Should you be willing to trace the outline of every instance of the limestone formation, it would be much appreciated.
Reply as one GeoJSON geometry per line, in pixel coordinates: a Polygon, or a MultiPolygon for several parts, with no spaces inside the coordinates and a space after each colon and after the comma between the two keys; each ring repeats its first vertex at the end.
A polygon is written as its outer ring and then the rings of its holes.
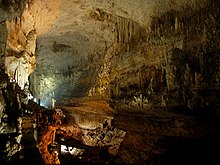
{"type": "Polygon", "coordinates": [[[0,85],[0,132],[1,144],[2,146],[0,151],[2,155],[1,156],[1,161],[9,161],[16,154],[22,149],[21,143],[22,133],[22,118],[23,112],[21,104],[21,99],[20,87],[16,84],[14,82],[10,82],[10,80],[7,74],[1,72],[0,75],[0,80],[1,78],[0,85]]]}
{"type": "MultiPolygon", "coordinates": [[[[60,155],[61,144],[66,145],[66,150],[73,156],[73,160],[112,163],[124,163],[171,164],[178,164],[174,158],[171,163],[168,159],[176,156],[176,150],[186,155],[190,149],[184,148],[186,144],[199,152],[199,158],[203,158],[203,154],[199,142],[207,141],[205,145],[219,147],[219,122],[220,110],[219,106],[220,76],[220,41],[219,0],[106,0],[0,0],[0,143],[0,160],[5,161],[27,161],[29,149],[25,143],[28,138],[31,142],[31,147],[41,153],[41,157],[46,164],[62,164],[63,159],[60,155]],[[56,109],[57,104],[64,108],[69,107],[84,109],[81,113],[69,110],[64,118],[61,108],[56,109]],[[85,105],[74,102],[75,98],[79,98],[95,100],[97,104],[87,101],[85,105]],[[105,102],[109,106],[97,105],[98,99],[105,102]],[[106,118],[103,112],[111,112],[111,118],[106,118]],[[82,148],[68,147],[71,143],[82,148]],[[183,142],[180,148],[179,142],[183,142]],[[70,122],[69,126],[64,124],[70,122]],[[58,145],[55,138],[59,140],[58,145]]],[[[212,154],[207,160],[215,160],[212,154]]],[[[184,160],[182,164],[190,164],[184,160]]]]}

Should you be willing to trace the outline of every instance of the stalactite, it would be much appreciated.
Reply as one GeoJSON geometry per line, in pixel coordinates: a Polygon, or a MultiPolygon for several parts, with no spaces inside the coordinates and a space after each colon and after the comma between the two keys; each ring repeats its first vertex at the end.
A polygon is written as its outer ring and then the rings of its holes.
{"type": "Polygon", "coordinates": [[[133,30],[133,25],[131,20],[129,20],[129,40],[133,39],[132,38],[133,30]]]}
{"type": "Polygon", "coordinates": [[[118,42],[121,42],[125,44],[129,44],[127,46],[127,50],[129,50],[131,45],[133,46],[137,44],[141,37],[140,31],[144,29],[138,24],[138,23],[126,18],[119,17],[116,24],[117,34],[118,42]]]}
{"type": "Polygon", "coordinates": [[[128,29],[129,31],[128,27],[129,29],[128,23],[129,25],[129,20],[127,21],[128,20],[123,20],[125,21],[124,26],[124,35],[125,35],[124,39],[124,43],[128,43],[129,39],[129,32],[128,29]]]}

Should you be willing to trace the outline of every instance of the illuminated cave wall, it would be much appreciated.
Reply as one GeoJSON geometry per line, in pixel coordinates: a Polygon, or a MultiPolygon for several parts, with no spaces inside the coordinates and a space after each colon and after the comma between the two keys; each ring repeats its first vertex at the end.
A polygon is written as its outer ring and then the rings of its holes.
{"type": "Polygon", "coordinates": [[[218,16],[220,14],[218,9],[220,5],[218,1],[212,1],[209,5],[193,10],[187,7],[182,11],[169,11],[161,15],[152,17],[151,28],[147,37],[140,41],[136,48],[127,53],[114,56],[111,60],[117,61],[117,63],[113,63],[112,70],[115,69],[117,74],[111,83],[111,100],[113,105],[117,105],[118,109],[129,109],[134,112],[137,109],[148,109],[161,108],[172,111],[181,107],[192,110],[200,108],[207,108],[212,115],[217,115],[219,110],[217,107],[219,102],[218,93],[220,88],[219,83],[220,74],[219,53],[219,31],[220,24],[218,16]]]}
{"type": "MultiPolygon", "coordinates": [[[[1,0],[0,3],[0,140],[1,144],[0,151],[1,156],[0,161],[3,162],[13,159],[22,149],[21,143],[22,133],[22,113],[24,112],[25,106],[28,102],[28,95],[30,94],[25,84],[29,85],[29,75],[34,71],[36,64],[35,52],[36,48],[36,40],[37,36],[47,30],[50,23],[54,21],[53,17],[56,17],[56,12],[50,9],[50,4],[45,8],[42,8],[43,5],[45,7],[45,3],[49,3],[49,1],[33,0],[1,0]],[[45,14],[46,13],[50,14],[51,11],[54,14],[48,19],[47,23],[39,21],[43,16],[46,21],[45,14]]],[[[54,3],[53,5],[54,9],[60,3],[54,3]]],[[[58,2],[57,0],[52,2],[58,2]]]]}
{"type": "Polygon", "coordinates": [[[22,150],[21,140],[22,136],[22,108],[21,104],[27,103],[27,99],[25,95],[20,89],[24,87],[24,83],[28,81],[27,75],[31,69],[31,65],[28,63],[32,61],[28,53],[31,53],[33,45],[31,43],[29,29],[23,33],[21,31],[22,26],[20,26],[20,14],[23,12],[25,5],[24,5],[26,1],[21,0],[19,1],[12,1],[0,1],[0,144],[0,153],[1,155],[0,160],[3,164],[7,161],[11,160],[17,153],[22,150]],[[14,75],[18,75],[18,74],[22,76],[13,77],[14,75]],[[18,63],[21,64],[18,70],[18,63]],[[15,83],[16,80],[18,84],[15,83]]]}
{"type": "Polygon", "coordinates": [[[35,70],[36,62],[35,49],[36,51],[36,43],[37,35],[41,35],[41,34],[46,32],[51,25],[55,19],[59,10],[56,9],[59,7],[59,0],[54,1],[52,5],[50,1],[46,1],[40,0],[41,1],[33,0],[20,0],[16,1],[11,0],[7,1],[1,1],[1,6],[0,11],[1,15],[0,20],[1,24],[0,25],[1,31],[0,35],[1,41],[0,49],[1,55],[1,66],[9,76],[12,79],[17,82],[19,86],[23,89],[25,84],[29,84],[29,75],[35,70]],[[44,17],[46,12],[51,17],[44,17]]]}
{"type": "MultiPolygon", "coordinates": [[[[120,109],[147,109],[162,108],[166,110],[172,110],[176,107],[184,107],[191,110],[209,105],[215,106],[219,101],[216,95],[219,90],[219,34],[219,27],[218,12],[219,2],[212,0],[205,6],[197,4],[197,7],[187,6],[183,6],[181,10],[176,10],[172,9],[162,13],[155,14],[151,18],[151,27],[143,27],[136,22],[129,19],[112,15],[100,9],[97,9],[89,15],[93,20],[107,22],[107,25],[113,29],[111,35],[113,39],[112,42],[101,43],[99,48],[92,51],[88,51],[89,44],[93,44],[88,37],[78,35],[80,41],[86,41],[80,50],[76,47],[60,42],[55,42],[47,47],[53,53],[45,52],[40,53],[48,55],[38,61],[36,72],[31,76],[32,90],[36,97],[43,99],[46,98],[50,102],[51,98],[60,99],[71,97],[96,96],[101,96],[105,99],[109,100],[111,104],[116,105],[120,109]]],[[[38,45],[40,50],[42,45],[38,45]]]]}
{"type": "Polygon", "coordinates": [[[109,72],[111,68],[111,58],[123,52],[126,52],[133,48],[145,34],[143,29],[137,22],[121,17],[110,14],[99,9],[90,13],[90,17],[93,21],[104,22],[106,27],[112,28],[110,35],[114,43],[108,43],[108,41],[98,43],[94,50],[90,51],[90,47],[96,44],[89,40],[88,36],[80,34],[75,34],[77,39],[84,44],[77,47],[77,45],[73,46],[67,44],[63,44],[62,41],[55,41],[46,48],[48,49],[40,49],[42,45],[38,45],[39,49],[36,53],[39,55],[35,72],[30,77],[31,90],[34,96],[40,99],[43,105],[50,106],[52,98],[58,101],[66,98],[92,96],[101,96],[106,99],[108,98],[108,85],[111,80],[109,72]],[[97,15],[97,10],[101,15],[97,15]]]}

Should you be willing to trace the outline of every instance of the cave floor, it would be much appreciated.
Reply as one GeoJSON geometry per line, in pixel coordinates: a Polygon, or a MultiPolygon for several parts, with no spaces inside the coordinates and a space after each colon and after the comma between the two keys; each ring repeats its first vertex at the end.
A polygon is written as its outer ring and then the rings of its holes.
{"type": "MultiPolygon", "coordinates": [[[[210,125],[210,120],[204,120],[193,115],[180,114],[172,112],[157,110],[159,111],[133,112],[125,112],[115,113],[114,109],[104,100],[78,99],[68,99],[56,107],[62,109],[67,118],[68,123],[63,123],[70,126],[72,126],[77,123],[81,126],[87,128],[93,127],[94,128],[101,123],[102,123],[104,118],[110,119],[112,127],[120,129],[126,132],[124,139],[121,144],[117,155],[113,157],[102,155],[102,159],[101,162],[114,164],[151,164],[155,165],[168,164],[179,165],[196,163],[195,164],[205,163],[210,164],[220,162],[219,158],[220,148],[220,127],[219,120],[217,121],[213,120],[210,125]]],[[[23,116],[23,133],[22,144],[25,149],[23,152],[25,159],[20,162],[35,164],[43,164],[40,154],[35,146],[36,146],[33,135],[33,122],[31,116],[23,116]]],[[[67,163],[61,162],[61,164],[67,164],[70,162],[74,162],[81,163],[80,160],[74,161],[69,160],[67,163]]],[[[93,163],[88,161],[84,164],[93,163]]]]}
{"type": "Polygon", "coordinates": [[[142,164],[171,164],[202,163],[204,162],[209,163],[217,160],[218,156],[214,150],[219,150],[220,145],[219,122],[207,125],[205,124],[209,121],[198,120],[194,115],[181,114],[158,110],[159,111],[133,112],[125,112],[115,113],[108,103],[102,100],[78,99],[69,99],[58,106],[68,115],[71,115],[72,113],[76,113],[87,116],[94,114],[112,118],[112,126],[126,131],[126,135],[121,145],[117,156],[108,161],[115,163],[142,164]]]}

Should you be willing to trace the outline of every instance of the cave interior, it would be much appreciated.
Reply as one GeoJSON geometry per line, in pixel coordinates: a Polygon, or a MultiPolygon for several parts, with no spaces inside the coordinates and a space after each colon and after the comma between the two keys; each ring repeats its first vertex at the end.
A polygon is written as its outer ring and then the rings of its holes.
{"type": "Polygon", "coordinates": [[[75,163],[96,164],[136,164],[155,165],[216,164],[220,164],[220,83],[220,0],[106,0],[0,0],[0,164],[4,163],[15,164],[19,163],[40,164],[71,164],[75,163]]]}

